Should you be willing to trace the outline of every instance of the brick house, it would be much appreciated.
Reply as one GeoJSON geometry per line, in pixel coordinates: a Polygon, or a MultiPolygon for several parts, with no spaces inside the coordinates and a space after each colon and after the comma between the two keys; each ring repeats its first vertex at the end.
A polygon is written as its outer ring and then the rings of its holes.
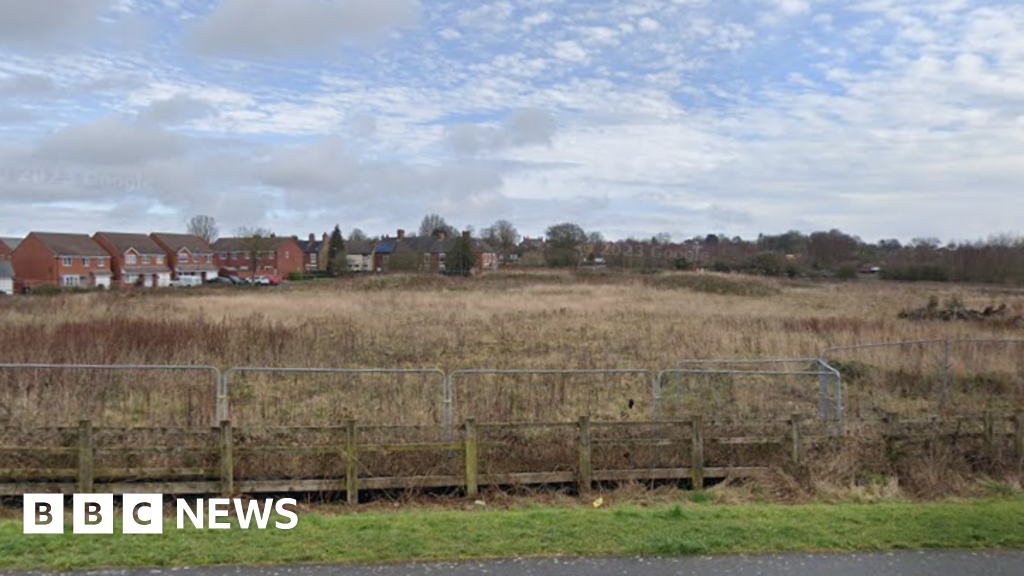
{"type": "MultiPolygon", "coordinates": [[[[380,270],[388,270],[394,268],[393,263],[399,258],[403,264],[412,264],[406,268],[422,271],[447,271],[446,260],[447,254],[451,252],[458,239],[441,234],[437,237],[406,237],[403,229],[398,231],[397,238],[384,240],[376,246],[375,267],[380,270]]],[[[473,271],[477,273],[498,270],[498,254],[490,245],[480,239],[470,239],[477,254],[477,261],[473,271]]],[[[463,232],[463,238],[469,238],[469,232],[463,232]]]]}
{"type": "Polygon", "coordinates": [[[173,278],[177,280],[193,279],[194,283],[199,284],[215,279],[218,275],[218,267],[215,261],[214,252],[211,246],[204,240],[197,236],[186,234],[160,233],[154,233],[149,236],[163,251],[168,259],[173,278]]]}
{"type": "Polygon", "coordinates": [[[20,239],[12,238],[0,238],[0,261],[5,260],[9,260],[14,250],[20,245],[21,241],[20,239]]]}
{"type": "Polygon", "coordinates": [[[111,258],[111,268],[114,282],[123,287],[141,287],[148,288],[169,286],[172,274],[165,251],[149,236],[142,234],[100,232],[92,236],[94,240],[107,251],[111,258]]]}
{"type": "Polygon", "coordinates": [[[12,254],[11,261],[17,274],[16,282],[19,289],[33,289],[46,285],[63,287],[102,288],[110,288],[112,276],[110,256],[105,249],[86,234],[64,234],[32,232],[26,237],[12,254]]]}
{"type": "Polygon", "coordinates": [[[267,275],[283,278],[292,273],[302,273],[304,264],[303,251],[295,239],[288,237],[271,237],[263,239],[241,238],[220,238],[212,247],[214,254],[214,263],[222,270],[228,270],[244,278],[267,275]]]}
{"type": "Polygon", "coordinates": [[[307,240],[296,240],[303,254],[303,271],[308,272],[327,271],[329,262],[329,246],[330,236],[324,232],[321,240],[317,240],[315,234],[310,234],[307,240]]]}

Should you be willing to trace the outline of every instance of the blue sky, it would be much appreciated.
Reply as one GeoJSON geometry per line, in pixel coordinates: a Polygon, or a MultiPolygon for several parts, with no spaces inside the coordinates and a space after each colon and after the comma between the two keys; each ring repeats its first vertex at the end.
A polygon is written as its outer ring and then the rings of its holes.
{"type": "Polygon", "coordinates": [[[438,212],[454,225],[481,228],[502,217],[532,236],[554,223],[571,220],[614,239],[667,232],[680,239],[713,232],[740,235],[839,228],[873,241],[884,237],[974,239],[1000,232],[1020,233],[1024,183],[1024,7],[1020,3],[955,0],[502,0],[494,2],[391,0],[161,0],[54,0],[47,2],[0,0],[0,236],[18,236],[30,231],[181,230],[191,214],[214,215],[225,234],[240,226],[264,226],[283,234],[320,233],[336,224],[378,235],[416,226],[425,213],[438,212]]]}

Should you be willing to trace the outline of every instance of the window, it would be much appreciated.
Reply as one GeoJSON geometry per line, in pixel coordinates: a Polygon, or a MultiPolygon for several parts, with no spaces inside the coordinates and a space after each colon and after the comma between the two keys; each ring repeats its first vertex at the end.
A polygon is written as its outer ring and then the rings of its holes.
{"type": "Polygon", "coordinates": [[[88,268],[90,267],[91,258],[85,257],[82,260],[83,267],[88,268]]]}
{"type": "Polygon", "coordinates": [[[149,265],[150,263],[150,258],[147,254],[142,257],[142,261],[143,265],[149,265]]]}
{"type": "Polygon", "coordinates": [[[135,265],[137,262],[137,258],[136,254],[132,253],[126,255],[126,263],[129,265],[135,265]]]}
{"type": "Polygon", "coordinates": [[[164,256],[160,255],[158,255],[154,258],[156,259],[156,264],[159,265],[163,265],[164,263],[164,256]]]}
{"type": "Polygon", "coordinates": [[[285,254],[285,259],[290,259],[290,251],[286,251],[285,254]]]}
{"type": "Polygon", "coordinates": [[[72,267],[73,265],[73,259],[69,257],[63,257],[62,260],[62,265],[65,267],[72,267]]]}
{"type": "Polygon", "coordinates": [[[311,263],[316,264],[317,262],[317,256],[314,252],[312,255],[311,253],[311,263]]]}
{"type": "Polygon", "coordinates": [[[241,259],[240,258],[240,252],[236,251],[237,252],[233,252],[231,258],[235,260],[241,259]]]}
{"type": "Polygon", "coordinates": [[[179,252],[178,257],[179,263],[189,263],[189,254],[186,252],[179,252]]]}
{"type": "Polygon", "coordinates": [[[61,279],[62,286],[67,287],[79,287],[84,285],[83,277],[77,276],[63,276],[61,279]]]}

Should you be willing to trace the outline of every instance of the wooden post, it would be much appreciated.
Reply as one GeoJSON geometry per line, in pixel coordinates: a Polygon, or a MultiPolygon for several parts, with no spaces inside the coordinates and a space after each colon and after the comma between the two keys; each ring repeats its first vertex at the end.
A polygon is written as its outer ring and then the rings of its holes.
{"type": "Polygon", "coordinates": [[[358,505],[359,501],[358,488],[358,470],[357,435],[356,420],[348,420],[346,425],[347,429],[346,454],[346,491],[347,503],[353,506],[358,505]]]}
{"type": "Polygon", "coordinates": [[[993,414],[991,411],[985,411],[983,417],[984,430],[983,435],[983,446],[985,456],[991,460],[995,458],[995,422],[993,414]]]}
{"type": "Polygon", "coordinates": [[[475,498],[479,495],[478,482],[478,439],[477,430],[475,427],[475,419],[469,417],[465,422],[465,450],[466,496],[469,498],[475,498]]]}
{"type": "Polygon", "coordinates": [[[91,420],[84,419],[80,421],[79,430],[79,451],[78,460],[79,474],[78,491],[81,493],[90,493],[93,491],[94,479],[94,457],[95,453],[94,446],[93,429],[91,420]]]}
{"type": "Polygon", "coordinates": [[[893,412],[887,412],[884,418],[885,429],[884,434],[884,438],[885,450],[887,459],[891,462],[895,460],[895,443],[898,432],[899,418],[898,414],[893,412]]]}
{"type": "Polygon", "coordinates": [[[224,498],[231,498],[234,494],[233,442],[233,434],[230,420],[221,420],[219,429],[220,437],[221,467],[221,493],[224,498]]]}
{"type": "Polygon", "coordinates": [[[1017,466],[1018,470],[1024,470],[1024,410],[1017,410],[1014,415],[1014,434],[1013,438],[1014,454],[1017,461],[1017,466]]]}
{"type": "Polygon", "coordinates": [[[691,481],[694,490],[703,490],[704,486],[704,435],[702,415],[694,415],[691,424],[692,428],[691,475],[691,481]]]}
{"type": "Polygon", "coordinates": [[[791,455],[792,463],[797,466],[801,465],[803,458],[803,440],[801,428],[802,418],[802,414],[793,414],[790,421],[791,427],[792,450],[791,455]]]}
{"type": "Polygon", "coordinates": [[[579,441],[579,457],[578,490],[581,495],[590,493],[592,488],[592,462],[590,420],[589,416],[581,416],[578,423],[579,441]]]}

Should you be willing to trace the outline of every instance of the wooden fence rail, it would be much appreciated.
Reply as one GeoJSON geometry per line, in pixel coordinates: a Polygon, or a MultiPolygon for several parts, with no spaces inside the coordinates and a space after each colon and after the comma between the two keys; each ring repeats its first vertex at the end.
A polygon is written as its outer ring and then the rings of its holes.
{"type": "MultiPolygon", "coordinates": [[[[65,436],[74,431],[76,446],[0,446],[0,463],[5,463],[10,455],[77,458],[76,467],[0,467],[0,496],[39,492],[112,492],[116,494],[155,492],[180,495],[219,494],[226,496],[266,492],[345,492],[348,504],[358,504],[360,490],[435,488],[461,489],[468,498],[477,498],[481,486],[548,484],[575,484],[580,495],[592,491],[596,482],[689,480],[692,487],[702,489],[708,480],[756,475],[768,469],[760,466],[709,466],[705,454],[709,446],[778,446],[786,456],[773,464],[799,467],[805,464],[809,447],[824,442],[880,442],[889,458],[896,458],[897,443],[953,437],[980,439],[983,454],[993,458],[999,446],[1009,445],[1013,466],[1024,471],[1024,409],[1004,418],[987,413],[971,421],[978,431],[936,431],[936,421],[901,421],[896,414],[887,415],[878,435],[838,437],[807,432],[815,423],[796,415],[785,421],[756,423],[760,425],[784,425],[786,432],[776,435],[737,434],[709,435],[709,426],[699,414],[688,420],[638,423],[597,422],[584,415],[575,422],[508,423],[478,423],[470,417],[462,427],[463,441],[362,444],[358,440],[361,431],[423,427],[361,427],[352,419],[342,427],[302,427],[305,432],[344,431],[343,443],[327,445],[239,445],[245,430],[234,430],[229,419],[212,429],[137,429],[210,438],[209,447],[171,446],[97,447],[96,437],[106,431],[126,432],[132,429],[96,428],[86,419],[75,429],[59,429],[65,436]],[[504,443],[481,440],[481,433],[521,431],[529,429],[575,429],[578,458],[572,470],[481,474],[480,449],[501,447],[504,443]],[[339,474],[323,479],[296,478],[262,479],[238,477],[235,458],[280,453],[336,457],[339,474]],[[359,459],[362,454],[422,452],[462,457],[464,462],[462,475],[371,476],[359,459]],[[688,457],[688,467],[625,469],[594,469],[595,454],[619,445],[653,448],[688,457]],[[216,466],[96,467],[96,455],[129,457],[151,455],[204,457],[216,466]],[[654,427],[680,431],[662,436],[641,435],[622,438],[594,437],[600,430],[644,430],[654,427]]],[[[298,428],[274,428],[278,432],[299,432],[298,428]]],[[[0,428],[1,433],[27,430],[0,428]]]]}

